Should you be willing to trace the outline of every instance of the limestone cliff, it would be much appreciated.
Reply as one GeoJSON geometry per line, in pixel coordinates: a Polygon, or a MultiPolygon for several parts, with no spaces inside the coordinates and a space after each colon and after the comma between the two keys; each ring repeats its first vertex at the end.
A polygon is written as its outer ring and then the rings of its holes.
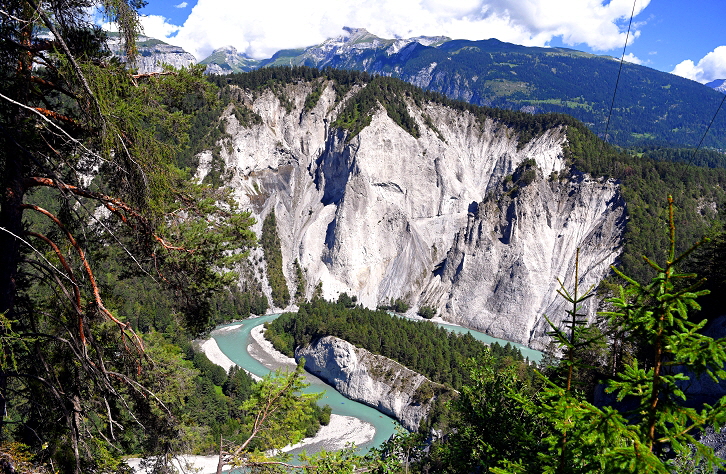
{"type": "MultiPolygon", "coordinates": [[[[137,40],[138,55],[132,66],[140,73],[146,73],[159,72],[163,71],[163,65],[167,64],[176,68],[188,67],[197,63],[197,61],[195,57],[180,47],[171,45],[155,39],[143,36],[140,36],[137,40]]],[[[108,39],[107,44],[113,54],[125,62],[126,58],[122,47],[120,38],[117,36],[113,36],[108,39]]]]}
{"type": "Polygon", "coordinates": [[[305,358],[305,369],[325,381],[346,397],[370,406],[396,419],[407,429],[411,431],[417,430],[419,424],[427,415],[436,398],[435,393],[444,390],[442,386],[432,382],[422,375],[409,369],[394,361],[383,356],[372,354],[364,349],[356,347],[344,340],[331,336],[322,338],[310,345],[297,350],[295,354],[296,359],[305,358]]]}
{"type": "MultiPolygon", "coordinates": [[[[542,348],[546,329],[543,314],[558,322],[564,315],[556,290],[558,277],[571,284],[576,249],[580,247],[581,284],[597,283],[619,255],[626,211],[616,183],[570,172],[564,160],[565,128],[553,128],[522,144],[516,131],[495,120],[478,121],[472,114],[435,103],[407,103],[408,111],[421,129],[418,139],[400,128],[380,106],[367,126],[351,140],[346,131],[331,126],[342,106],[330,82],[323,81],[323,92],[313,109],[304,109],[305,100],[316,85],[302,82],[271,92],[236,91],[238,107],[250,107],[261,119],[261,124],[242,125],[231,111],[225,116],[227,136],[220,145],[226,183],[233,188],[241,204],[252,209],[260,222],[274,208],[281,240],[286,277],[294,290],[294,259],[298,259],[306,275],[308,297],[320,282],[325,298],[334,299],[342,292],[357,296],[360,303],[370,307],[401,297],[413,305],[435,305],[447,321],[488,331],[496,336],[542,348]]],[[[201,155],[198,178],[203,178],[212,154],[201,155]]]]}

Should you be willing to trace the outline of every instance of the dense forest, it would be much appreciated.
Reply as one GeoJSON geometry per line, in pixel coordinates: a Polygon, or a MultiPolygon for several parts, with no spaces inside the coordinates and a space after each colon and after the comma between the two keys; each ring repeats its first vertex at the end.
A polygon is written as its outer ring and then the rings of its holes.
{"type": "MultiPolygon", "coordinates": [[[[468,333],[461,335],[446,330],[428,321],[415,321],[393,316],[382,310],[373,311],[359,306],[352,306],[342,294],[337,303],[331,303],[321,299],[315,299],[311,302],[301,304],[297,313],[286,313],[267,325],[266,336],[278,350],[292,357],[296,348],[306,346],[312,341],[325,336],[335,336],[373,353],[388,357],[440,384],[444,384],[459,390],[467,380],[468,374],[465,362],[470,359],[480,359],[487,353],[497,360],[497,365],[507,365],[525,361],[520,352],[509,343],[502,347],[496,343],[488,348],[468,333]]],[[[529,365],[525,362],[522,366],[522,372],[528,372],[529,365]]],[[[529,370],[529,378],[534,374],[529,370]]]]}
{"type": "Polygon", "coordinates": [[[263,223],[262,232],[260,242],[264,251],[267,268],[267,274],[269,283],[271,287],[271,294],[274,305],[281,308],[286,307],[290,301],[290,295],[285,277],[283,271],[283,264],[280,240],[278,234],[274,210],[268,214],[263,223]]]}
{"type": "MultiPolygon", "coordinates": [[[[136,74],[107,54],[104,33],[88,21],[89,2],[34,2],[21,0],[2,3],[0,29],[0,319],[0,472],[129,472],[122,458],[132,454],[150,458],[156,472],[168,472],[170,456],[181,453],[220,453],[220,438],[228,441],[224,449],[241,456],[284,446],[316,431],[330,413],[315,403],[317,396],[301,394],[300,372],[277,374],[255,383],[239,369],[226,373],[193,348],[191,340],[220,322],[266,312],[268,303],[255,276],[238,273],[249,269],[248,253],[257,243],[250,212],[239,209],[227,190],[193,181],[190,154],[224,136],[217,123],[224,101],[198,68],[155,74],[136,74]],[[272,393],[286,406],[271,416],[260,401],[272,393]]],[[[113,1],[104,5],[126,34],[126,58],[134,57],[138,26],[137,2],[113,1]]]]}

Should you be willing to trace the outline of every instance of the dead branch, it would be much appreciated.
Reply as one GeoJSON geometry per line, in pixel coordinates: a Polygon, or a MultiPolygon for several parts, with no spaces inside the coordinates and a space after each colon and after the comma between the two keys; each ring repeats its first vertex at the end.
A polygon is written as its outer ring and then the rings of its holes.
{"type": "Polygon", "coordinates": [[[78,329],[82,344],[84,347],[86,344],[85,332],[83,324],[83,314],[81,308],[81,297],[80,290],[71,268],[68,264],[64,256],[56,244],[46,236],[33,232],[27,232],[27,235],[33,236],[44,241],[53,249],[67,273],[73,284],[74,298],[75,296],[74,304],[74,308],[78,316],[78,329]]]}
{"type": "Polygon", "coordinates": [[[14,237],[26,245],[31,249],[51,267],[56,272],[73,283],[73,281],[66,274],[62,272],[57,268],[45,257],[43,253],[42,253],[26,240],[16,234],[1,226],[0,227],[0,231],[6,232],[14,237]]]}
{"type": "Polygon", "coordinates": [[[27,188],[38,186],[54,187],[61,190],[69,191],[77,195],[90,198],[101,202],[106,208],[117,216],[120,220],[134,229],[136,228],[122,211],[123,211],[140,223],[146,233],[150,235],[166,249],[171,250],[183,251],[194,254],[194,250],[172,245],[163,238],[153,233],[152,226],[148,220],[137,211],[123,201],[104,194],[90,191],[74,186],[65,184],[51,178],[39,177],[29,177],[24,180],[24,186],[27,188]]]}
{"type": "Polygon", "coordinates": [[[134,332],[129,323],[125,323],[116,318],[105,306],[101,297],[99,289],[93,272],[82,248],[78,243],[73,235],[60,220],[60,219],[50,212],[36,205],[28,204],[23,204],[20,208],[25,209],[33,210],[44,215],[53,221],[64,234],[76,251],[80,258],[85,271],[89,279],[96,304],[99,309],[107,318],[115,323],[120,329],[123,335],[127,330],[134,344],[139,352],[143,352],[143,343],[139,336],[134,332]]]}
{"type": "Polygon", "coordinates": [[[60,86],[50,81],[41,78],[37,76],[31,76],[30,81],[58,91],[72,98],[77,99],[79,98],[75,94],[60,86]]]}
{"type": "Polygon", "coordinates": [[[175,71],[165,71],[163,72],[154,72],[137,74],[133,74],[131,77],[135,79],[153,77],[158,76],[175,75],[179,74],[175,71]]]}
{"type": "Polygon", "coordinates": [[[64,40],[55,27],[55,25],[44,11],[32,0],[26,0],[30,6],[34,9],[43,21],[46,27],[50,30],[54,37],[58,42],[65,53],[81,83],[89,98],[95,106],[96,112],[103,129],[105,129],[105,123],[100,105],[91,88],[84,74],[64,40]]]}
{"type": "Polygon", "coordinates": [[[71,124],[78,127],[78,123],[72,118],[58,113],[54,111],[39,107],[34,107],[34,111],[35,110],[48,117],[71,124]]]}
{"type": "Polygon", "coordinates": [[[177,75],[177,71],[164,71],[162,72],[155,72],[136,74],[131,75],[131,79],[134,86],[138,87],[137,79],[150,78],[150,77],[170,75],[177,75]]]}

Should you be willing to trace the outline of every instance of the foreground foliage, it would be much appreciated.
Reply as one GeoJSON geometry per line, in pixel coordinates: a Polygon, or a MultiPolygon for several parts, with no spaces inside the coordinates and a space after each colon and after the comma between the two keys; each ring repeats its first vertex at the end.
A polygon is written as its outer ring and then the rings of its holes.
{"type": "MultiPolygon", "coordinates": [[[[539,375],[544,387],[538,391],[511,370],[493,370],[491,360],[479,359],[471,369],[471,383],[464,386],[458,399],[449,405],[453,413],[449,433],[425,450],[417,451],[415,466],[420,472],[577,473],[658,472],[714,472],[725,467],[725,461],[715,456],[713,449],[699,442],[698,435],[708,429],[720,430],[726,420],[726,407],[723,399],[709,403],[695,403],[688,398],[688,382],[700,377],[722,380],[726,377],[726,340],[707,337],[701,333],[706,321],[693,322],[688,313],[699,308],[696,299],[708,292],[698,289],[702,282],[694,275],[679,271],[689,253],[677,254],[672,199],[669,204],[669,256],[663,265],[647,259],[658,273],[648,284],[642,284],[615,269],[625,283],[611,300],[612,310],[606,313],[610,328],[624,333],[648,350],[648,359],[625,361],[619,371],[604,382],[605,394],[594,404],[573,384],[571,375],[558,379],[539,375]]],[[[575,346],[594,341],[576,337],[579,305],[589,293],[569,292],[563,288],[563,294],[573,305],[570,325],[554,332],[560,345],[568,355],[575,346]]],[[[561,361],[566,374],[581,361],[569,357],[561,361]]]]}
{"type": "Polygon", "coordinates": [[[36,456],[34,461],[67,472],[112,471],[127,450],[152,449],[159,453],[173,448],[187,424],[178,411],[195,380],[193,368],[155,335],[144,336],[133,327],[140,320],[123,311],[127,306],[105,295],[113,281],[98,264],[108,258],[124,269],[113,277],[139,277],[165,295],[158,309],[167,327],[182,325],[193,332],[207,327],[215,295],[235,280],[234,268],[255,241],[250,214],[239,210],[227,192],[195,184],[175,158],[187,143],[193,99],[212,100],[213,92],[198,68],[157,75],[134,75],[123,65],[107,57],[104,33],[89,23],[88,8],[99,7],[122,27],[128,58],[133,59],[138,28],[137,1],[58,1],[9,0],[0,11],[0,325],[0,441],[22,441],[36,456]],[[168,379],[157,379],[168,368],[168,379]]]}

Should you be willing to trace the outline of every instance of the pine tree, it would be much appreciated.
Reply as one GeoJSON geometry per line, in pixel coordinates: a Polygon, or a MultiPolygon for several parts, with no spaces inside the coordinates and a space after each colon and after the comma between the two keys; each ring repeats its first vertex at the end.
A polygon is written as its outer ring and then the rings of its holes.
{"type": "MultiPolygon", "coordinates": [[[[707,375],[717,382],[726,377],[726,340],[716,340],[700,333],[706,320],[696,323],[689,320],[687,311],[699,308],[696,298],[707,293],[698,289],[702,282],[696,279],[696,275],[678,272],[678,267],[698,244],[683,254],[676,255],[675,228],[673,216],[673,199],[669,197],[669,247],[665,264],[661,265],[645,257],[645,261],[658,272],[649,284],[642,284],[613,269],[628,285],[619,287],[617,296],[609,300],[615,310],[605,313],[610,323],[652,349],[652,360],[634,360],[608,382],[606,391],[618,402],[612,405],[595,406],[570,391],[551,382],[543,392],[539,403],[527,405],[529,410],[536,412],[552,423],[553,431],[545,440],[550,447],[541,455],[545,465],[544,472],[640,472],[673,472],[672,458],[695,456],[695,464],[702,463],[706,469],[723,468],[725,462],[714,455],[713,449],[698,442],[695,436],[702,430],[711,427],[719,429],[726,420],[726,407],[723,400],[697,408],[688,406],[684,386],[693,374],[707,375]],[[688,368],[688,374],[678,368],[688,368]]],[[[527,466],[510,462],[495,472],[525,472],[527,466]]]]}
{"type": "Polygon", "coordinates": [[[176,293],[177,310],[187,315],[186,323],[195,330],[206,327],[210,296],[233,280],[231,270],[253,240],[250,214],[239,211],[226,192],[189,183],[187,172],[178,167],[174,157],[186,143],[190,123],[188,97],[214,98],[199,68],[156,75],[135,74],[107,55],[104,33],[90,22],[87,9],[98,6],[120,26],[128,59],[133,59],[138,28],[138,0],[7,0],[0,7],[0,300],[0,441],[19,440],[64,472],[91,472],[106,458],[117,456],[121,422],[143,423],[143,414],[130,412],[135,406],[151,417],[161,417],[164,405],[140,383],[142,371],[153,370],[141,338],[125,315],[107,306],[97,272],[97,256],[108,247],[121,248],[131,270],[151,276],[176,293]]]}

